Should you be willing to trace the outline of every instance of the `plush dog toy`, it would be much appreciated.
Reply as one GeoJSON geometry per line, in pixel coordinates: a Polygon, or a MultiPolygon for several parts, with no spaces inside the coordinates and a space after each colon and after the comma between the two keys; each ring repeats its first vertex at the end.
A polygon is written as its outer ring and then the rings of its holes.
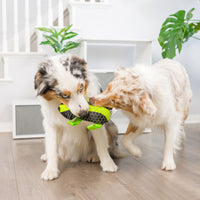
{"type": "Polygon", "coordinates": [[[66,118],[70,120],[73,120],[74,118],[74,121],[68,121],[68,124],[72,125],[70,126],[75,126],[79,124],[82,120],[93,122],[94,124],[87,126],[88,129],[91,130],[97,129],[101,127],[102,125],[110,120],[111,114],[110,110],[107,108],[103,107],[99,107],[91,105],[89,105],[89,108],[88,113],[86,116],[82,117],[81,118],[74,115],[66,105],[62,104],[60,104],[58,108],[59,112],[66,118]]]}

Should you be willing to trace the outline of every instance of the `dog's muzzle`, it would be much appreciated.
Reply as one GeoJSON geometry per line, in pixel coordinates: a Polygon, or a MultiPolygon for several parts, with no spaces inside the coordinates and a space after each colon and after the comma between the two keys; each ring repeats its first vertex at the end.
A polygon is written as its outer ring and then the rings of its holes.
{"type": "Polygon", "coordinates": [[[81,110],[79,113],[79,115],[81,118],[87,116],[88,112],[85,110],[81,110]]]}

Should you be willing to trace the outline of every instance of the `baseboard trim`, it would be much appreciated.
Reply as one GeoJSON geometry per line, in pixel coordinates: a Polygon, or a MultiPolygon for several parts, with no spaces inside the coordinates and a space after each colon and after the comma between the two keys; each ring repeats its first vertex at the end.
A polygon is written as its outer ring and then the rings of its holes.
{"type": "Polygon", "coordinates": [[[12,123],[10,122],[0,122],[0,133],[11,132],[12,132],[12,123]]]}
{"type": "Polygon", "coordinates": [[[200,123],[200,114],[190,114],[187,119],[185,123],[186,124],[196,124],[200,123]]]}
{"type": "MultiPolygon", "coordinates": [[[[186,122],[186,124],[200,124],[200,114],[190,114],[187,119],[186,122]]],[[[12,123],[10,122],[0,122],[0,133],[7,132],[12,132],[12,123]]],[[[149,132],[149,129],[146,129],[146,132],[149,132]]]]}

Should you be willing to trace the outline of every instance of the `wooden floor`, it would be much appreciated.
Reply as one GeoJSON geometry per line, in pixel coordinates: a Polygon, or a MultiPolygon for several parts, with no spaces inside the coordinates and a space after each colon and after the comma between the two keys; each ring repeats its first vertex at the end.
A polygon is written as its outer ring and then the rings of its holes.
{"type": "Polygon", "coordinates": [[[99,164],[79,163],[67,164],[62,173],[59,179],[47,182],[40,179],[40,175],[46,164],[41,162],[39,158],[43,151],[43,139],[19,140],[13,141],[9,133],[0,133],[0,200],[71,200],[75,199],[80,200],[142,200],[200,200],[200,125],[191,125],[186,127],[186,133],[187,137],[185,143],[184,148],[176,154],[175,159],[178,168],[172,172],[165,172],[160,169],[162,159],[163,139],[163,135],[159,134],[143,134],[136,142],[143,150],[143,155],[140,159],[129,156],[115,161],[119,167],[118,173],[108,173],[102,172],[99,164]]]}

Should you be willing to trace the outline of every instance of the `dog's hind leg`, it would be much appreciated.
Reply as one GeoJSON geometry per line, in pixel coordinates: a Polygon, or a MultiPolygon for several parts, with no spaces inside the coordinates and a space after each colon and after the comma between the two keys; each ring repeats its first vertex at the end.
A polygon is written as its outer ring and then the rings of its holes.
{"type": "Polygon", "coordinates": [[[164,151],[164,156],[162,165],[161,169],[165,170],[167,171],[176,169],[176,164],[175,164],[173,155],[175,150],[177,141],[177,137],[179,137],[180,131],[181,118],[180,120],[179,117],[176,116],[168,122],[167,123],[164,128],[165,134],[164,132],[165,136],[164,151]]]}
{"type": "Polygon", "coordinates": [[[91,163],[100,162],[99,156],[98,156],[96,148],[95,143],[93,138],[91,138],[91,143],[90,141],[91,149],[91,150],[89,154],[88,153],[87,161],[91,163]]]}
{"type": "MultiPolygon", "coordinates": [[[[60,146],[62,145],[60,145],[62,138],[62,136],[63,134],[61,129],[59,132],[59,134],[57,134],[57,142],[58,142],[57,146],[58,150],[57,148],[58,155],[60,159],[63,159],[63,155],[62,157],[63,153],[61,151],[60,146]]],[[[47,156],[46,151],[45,153],[41,155],[40,160],[44,162],[48,161],[47,160],[47,156]]]]}
{"type": "Polygon", "coordinates": [[[118,143],[118,129],[114,122],[113,123],[111,119],[110,121],[105,124],[105,127],[107,132],[109,148],[109,152],[112,158],[121,158],[125,156],[126,155],[125,153],[120,147],[118,143]]]}
{"type": "Polygon", "coordinates": [[[110,156],[109,152],[108,151],[108,144],[107,139],[105,126],[103,126],[99,129],[93,130],[91,132],[95,142],[96,146],[97,153],[99,157],[100,161],[100,164],[103,170],[104,171],[109,172],[113,172],[117,171],[117,167],[114,162],[110,156]]]}
{"type": "Polygon", "coordinates": [[[136,127],[131,123],[129,123],[129,125],[125,134],[122,139],[122,144],[127,151],[136,157],[140,157],[142,154],[142,152],[139,147],[133,144],[133,142],[137,136],[138,136],[142,133],[143,129],[136,127]]]}

